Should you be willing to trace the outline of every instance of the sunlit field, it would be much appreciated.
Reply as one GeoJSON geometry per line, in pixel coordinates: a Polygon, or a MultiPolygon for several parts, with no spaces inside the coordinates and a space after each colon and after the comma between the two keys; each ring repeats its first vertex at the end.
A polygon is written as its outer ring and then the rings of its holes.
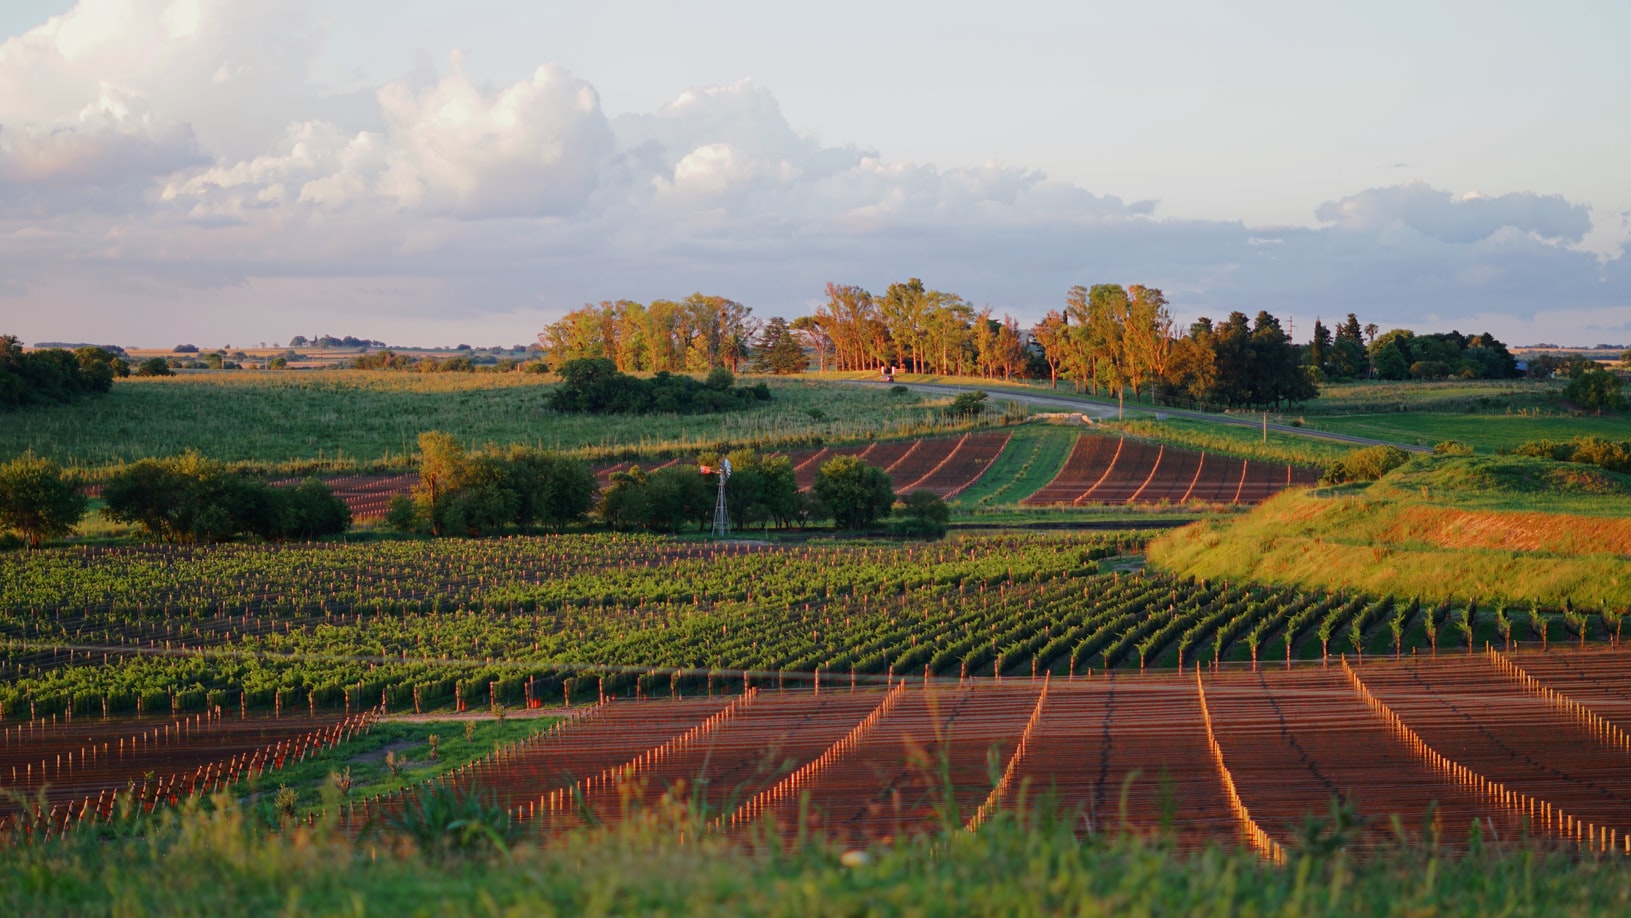
{"type": "Polygon", "coordinates": [[[443,430],[473,445],[520,443],[575,452],[588,458],[620,458],[631,452],[649,455],[706,448],[721,443],[770,446],[915,434],[954,428],[937,408],[951,401],[853,386],[768,378],[774,399],[743,411],[709,415],[601,418],[558,414],[545,406],[549,379],[520,374],[429,374],[364,371],[189,372],[172,378],[119,380],[110,394],[75,404],[31,409],[6,418],[7,435],[0,439],[0,462],[31,451],[77,469],[94,470],[149,456],[172,455],[191,448],[218,460],[280,470],[358,470],[408,467],[420,431],[443,430]]]}

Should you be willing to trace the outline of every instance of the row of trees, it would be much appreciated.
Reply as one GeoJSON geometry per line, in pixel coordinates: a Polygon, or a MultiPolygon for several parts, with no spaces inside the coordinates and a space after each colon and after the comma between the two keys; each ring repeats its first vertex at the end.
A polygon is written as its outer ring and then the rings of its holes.
{"type": "Polygon", "coordinates": [[[151,536],[168,542],[191,543],[212,542],[248,535],[273,540],[314,538],[346,532],[352,522],[350,510],[325,483],[313,478],[291,488],[273,486],[264,481],[235,472],[219,462],[190,451],[180,456],[140,460],[115,471],[103,485],[104,516],[112,521],[139,524],[151,536]]]}
{"type": "Polygon", "coordinates": [[[18,337],[0,334],[0,411],[33,404],[70,402],[84,396],[110,391],[114,378],[130,375],[130,368],[124,359],[100,347],[84,346],[71,351],[60,348],[47,348],[25,351],[18,337]]]}
{"type": "Polygon", "coordinates": [[[882,366],[897,366],[911,372],[1011,378],[1022,375],[1028,362],[1024,331],[1012,316],[995,317],[990,307],[977,309],[957,294],[928,288],[921,279],[911,278],[904,282],[890,284],[882,296],[875,296],[860,286],[827,284],[828,301],[817,307],[813,314],[791,323],[815,357],[819,369],[866,370],[882,366]]]}
{"type": "Polygon", "coordinates": [[[605,301],[576,309],[548,327],[537,337],[552,361],[558,363],[580,358],[605,358],[620,372],[703,372],[722,366],[737,372],[747,359],[751,343],[759,328],[748,307],[729,299],[698,292],[681,301],[658,300],[646,305],[630,300],[605,301]]]}
{"type": "MultiPolygon", "coordinates": [[[[836,457],[821,465],[809,494],[800,492],[792,464],[786,457],[764,457],[748,449],[728,455],[732,470],[724,485],[732,528],[803,525],[817,519],[833,519],[840,529],[865,529],[890,514],[896,498],[889,475],[853,456],[836,457]]],[[[647,471],[637,467],[614,473],[600,506],[601,517],[614,529],[674,532],[686,526],[707,527],[712,523],[719,485],[720,456],[704,455],[699,466],[674,466],[647,471]]],[[[939,533],[912,530],[911,535],[944,534],[943,502],[941,506],[939,533]]],[[[916,498],[915,507],[929,505],[925,498],[916,498]]]]}
{"type": "Polygon", "coordinates": [[[540,374],[549,372],[548,364],[540,360],[523,360],[512,358],[486,358],[460,354],[442,358],[428,355],[414,356],[385,349],[352,358],[352,367],[356,369],[404,371],[427,373],[523,372],[540,374]]]}
{"type": "Polygon", "coordinates": [[[472,453],[450,434],[432,431],[420,434],[420,481],[411,494],[393,499],[386,521],[401,531],[425,531],[437,536],[453,534],[484,535],[512,527],[527,530],[539,525],[557,531],[583,519],[595,505],[598,489],[597,478],[586,463],[559,453],[518,445],[491,447],[472,453]]]}
{"type": "MultiPolygon", "coordinates": [[[[1487,333],[1471,336],[1462,335],[1456,331],[1418,335],[1407,329],[1393,329],[1373,341],[1370,350],[1375,376],[1387,380],[1463,378],[1468,379],[1491,379],[1514,378],[1522,375],[1514,358],[1503,343],[1487,333]]],[[[1321,330],[1316,326],[1316,342],[1321,330]]]]}
{"type": "MultiPolygon", "coordinates": [[[[271,540],[320,537],[346,532],[352,520],[348,507],[322,482],[312,478],[293,488],[281,488],[234,472],[220,463],[191,452],[175,457],[140,460],[113,473],[103,485],[104,515],[109,521],[139,524],[150,537],[169,542],[204,544],[248,534],[271,540]]],[[[46,540],[65,537],[81,523],[89,503],[81,482],[50,460],[27,455],[0,466],[0,529],[14,530],[30,548],[39,548],[46,540]]]]}

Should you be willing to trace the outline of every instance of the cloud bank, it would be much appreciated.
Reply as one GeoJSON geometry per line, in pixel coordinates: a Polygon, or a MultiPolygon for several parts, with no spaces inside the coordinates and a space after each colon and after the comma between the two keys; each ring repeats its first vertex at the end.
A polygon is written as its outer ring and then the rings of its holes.
{"type": "Polygon", "coordinates": [[[86,0],[72,11],[0,46],[0,326],[33,339],[117,335],[141,344],[213,334],[244,340],[291,334],[287,321],[312,321],[340,334],[516,335],[586,300],[679,296],[698,289],[734,296],[765,315],[802,313],[830,280],[876,287],[911,275],[1030,320],[1059,305],[1070,284],[1112,281],[1160,285],[1184,315],[1265,308],[1307,317],[1355,312],[1379,324],[1493,330],[1516,339],[1631,340],[1631,260],[1584,249],[1595,216],[1585,204],[1526,189],[1489,196],[1408,183],[1311,203],[1314,226],[1263,227],[1162,215],[1153,201],[1130,202],[998,163],[964,168],[887,161],[868,148],[824,145],[793,127],[768,89],[751,81],[688,90],[655,112],[608,117],[591,82],[548,63],[508,86],[476,83],[456,56],[441,73],[416,73],[363,94],[327,95],[307,77],[316,30],[304,5],[86,0]]]}

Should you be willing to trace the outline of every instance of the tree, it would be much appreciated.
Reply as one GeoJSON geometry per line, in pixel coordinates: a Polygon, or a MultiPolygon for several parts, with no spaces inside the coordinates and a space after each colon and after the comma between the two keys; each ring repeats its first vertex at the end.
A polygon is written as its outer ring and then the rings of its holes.
{"type": "Polygon", "coordinates": [[[68,536],[83,517],[88,501],[78,484],[54,462],[28,454],[0,465],[0,527],[17,530],[29,547],[38,549],[46,540],[68,536]]]}
{"type": "Polygon", "coordinates": [[[536,523],[557,531],[585,518],[593,508],[598,494],[598,480],[587,463],[559,453],[514,444],[501,456],[507,466],[507,487],[515,493],[516,501],[512,521],[524,529],[536,523]]]}
{"type": "Polygon", "coordinates": [[[235,473],[220,463],[190,451],[178,457],[145,459],[119,469],[104,484],[105,515],[111,520],[141,524],[152,536],[171,542],[212,542],[247,533],[270,539],[305,538],[342,532],[350,525],[350,512],[324,483],[312,479],[295,488],[277,488],[235,473]]]}
{"type": "Polygon", "coordinates": [[[913,373],[923,373],[925,321],[934,299],[919,278],[914,277],[903,283],[892,283],[878,304],[882,318],[898,351],[898,358],[904,369],[909,361],[913,373]]]}
{"type": "Polygon", "coordinates": [[[448,529],[448,512],[452,507],[454,495],[462,484],[466,468],[466,448],[451,435],[436,431],[428,431],[420,434],[418,440],[420,455],[420,480],[413,490],[414,499],[419,506],[422,517],[429,525],[433,535],[442,536],[448,529]]]}
{"type": "MultiPolygon", "coordinates": [[[[831,336],[816,316],[800,316],[789,325],[790,329],[804,340],[805,346],[816,354],[818,372],[824,372],[826,368],[826,361],[833,348],[833,340],[831,336]]],[[[806,358],[806,369],[808,363],[806,358]]]]}
{"type": "Polygon", "coordinates": [[[1032,329],[1032,339],[1041,347],[1044,360],[1047,362],[1050,376],[1050,387],[1057,389],[1059,373],[1066,356],[1068,337],[1068,326],[1066,318],[1057,310],[1050,310],[1044,318],[1032,329]]]}
{"type": "Polygon", "coordinates": [[[1581,408],[1598,412],[1622,410],[1627,402],[1621,392],[1622,383],[1618,376],[1608,370],[1591,369],[1572,375],[1564,391],[1564,397],[1581,408]]]}
{"type": "Polygon", "coordinates": [[[1409,378],[1411,364],[1399,340],[1386,340],[1378,345],[1372,352],[1375,371],[1378,378],[1389,380],[1403,380],[1409,378]]]}
{"type": "Polygon", "coordinates": [[[1317,373],[1319,378],[1324,378],[1330,374],[1327,369],[1334,343],[1333,336],[1317,317],[1308,348],[1308,365],[1317,373]]]}
{"type": "Polygon", "coordinates": [[[1127,371],[1137,397],[1145,385],[1163,376],[1172,352],[1172,320],[1168,312],[1166,298],[1160,289],[1133,284],[1128,290],[1127,315],[1123,330],[1123,348],[1126,353],[1127,371]]]}
{"type": "Polygon", "coordinates": [[[841,529],[856,529],[867,528],[889,513],[895,499],[891,481],[887,473],[854,456],[840,456],[823,463],[818,472],[813,488],[815,498],[841,529]]]}
{"type": "Polygon", "coordinates": [[[768,321],[760,335],[752,365],[754,371],[785,375],[791,375],[804,372],[810,362],[785,319],[774,317],[768,321]]]}

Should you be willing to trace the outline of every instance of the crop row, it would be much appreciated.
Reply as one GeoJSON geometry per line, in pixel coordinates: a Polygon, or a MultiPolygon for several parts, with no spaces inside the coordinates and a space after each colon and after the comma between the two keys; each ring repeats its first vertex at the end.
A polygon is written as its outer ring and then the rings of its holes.
{"type": "Polygon", "coordinates": [[[769,680],[855,679],[924,674],[953,677],[1088,673],[1106,669],[1321,657],[1331,653],[1383,654],[1440,649],[1440,631],[1454,626],[1470,648],[1477,639],[1614,636],[1618,617],[1602,613],[1463,608],[1236,583],[1202,582],[1150,573],[1099,573],[1098,560],[1121,549],[1116,535],[985,535],[925,545],[718,546],[625,535],[518,538],[495,541],[189,549],[73,549],[5,560],[0,621],[0,717],[68,710],[84,713],[187,711],[208,707],[403,707],[476,703],[536,704],[563,698],[723,691],[769,680]]]}

